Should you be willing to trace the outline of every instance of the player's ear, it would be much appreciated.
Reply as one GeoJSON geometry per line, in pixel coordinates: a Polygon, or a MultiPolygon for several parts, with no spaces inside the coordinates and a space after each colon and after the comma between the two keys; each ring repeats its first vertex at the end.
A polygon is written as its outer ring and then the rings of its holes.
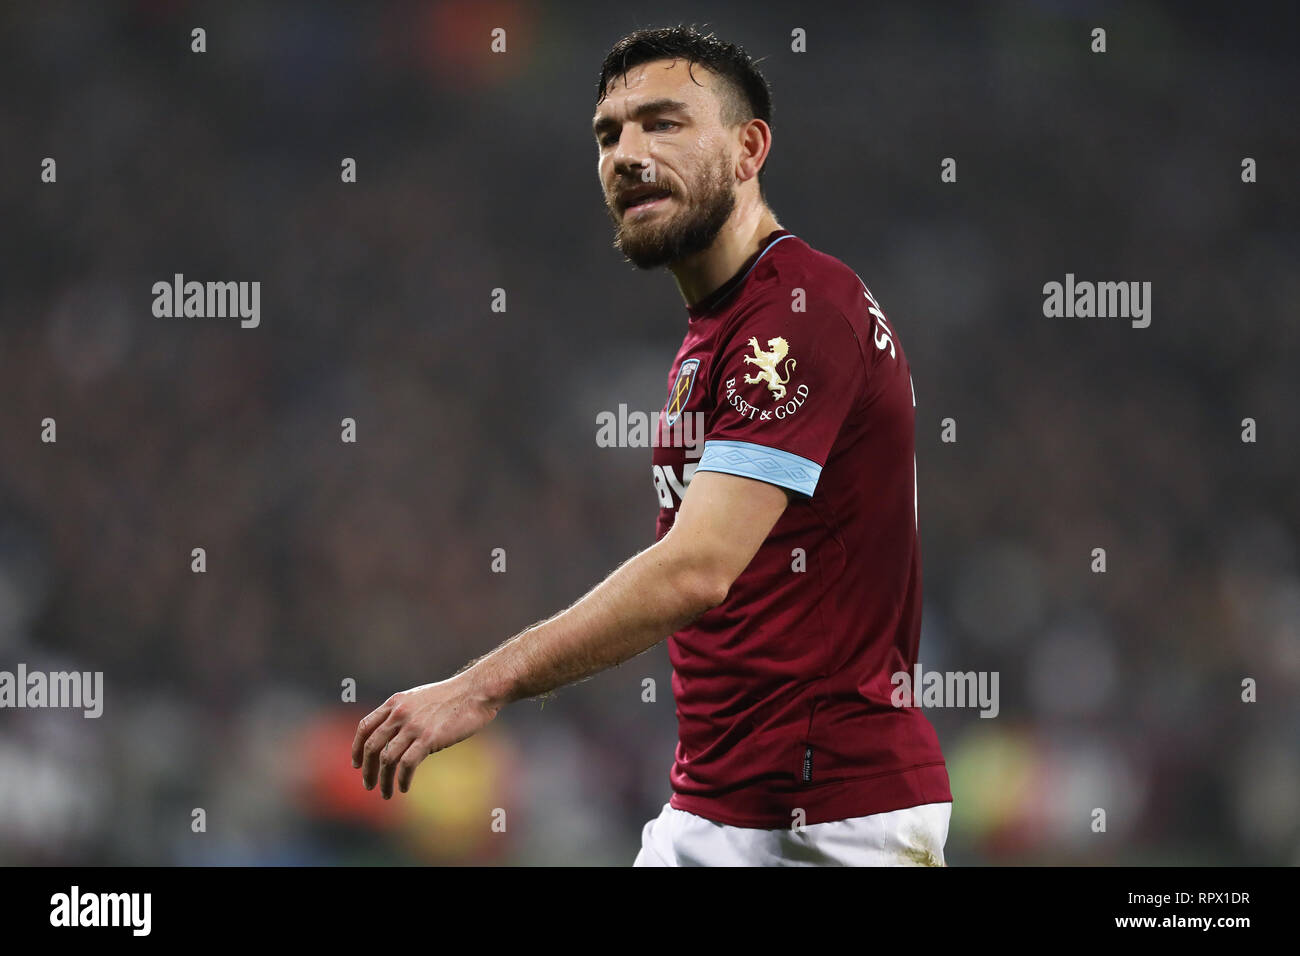
{"type": "Polygon", "coordinates": [[[770,129],[764,121],[756,118],[740,124],[738,131],[740,151],[736,166],[736,174],[739,181],[744,182],[756,178],[766,159],[771,146],[770,129]]]}

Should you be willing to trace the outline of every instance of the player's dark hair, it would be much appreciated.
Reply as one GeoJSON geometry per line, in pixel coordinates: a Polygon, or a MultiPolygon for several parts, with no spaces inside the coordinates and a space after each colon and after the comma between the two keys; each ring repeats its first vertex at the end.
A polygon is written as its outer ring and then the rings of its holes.
{"type": "MultiPolygon", "coordinates": [[[[620,39],[607,54],[602,63],[597,94],[597,106],[606,97],[610,82],[638,65],[662,59],[684,59],[689,66],[699,64],[722,78],[730,90],[722,105],[722,122],[732,126],[757,118],[772,126],[772,105],[769,85],[757,68],[755,60],[741,47],[724,41],[711,34],[701,34],[692,26],[679,25],[674,27],[638,30],[620,39]]],[[[761,195],[763,178],[767,166],[766,161],[758,174],[761,195]]]]}

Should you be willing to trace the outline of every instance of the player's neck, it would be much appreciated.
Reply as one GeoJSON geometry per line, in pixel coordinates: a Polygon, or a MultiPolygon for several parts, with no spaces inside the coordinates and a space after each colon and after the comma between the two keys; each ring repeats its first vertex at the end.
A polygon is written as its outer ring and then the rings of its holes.
{"type": "Polygon", "coordinates": [[[705,250],[670,266],[686,305],[692,306],[704,299],[734,277],[747,260],[760,250],[760,243],[773,232],[782,228],[766,205],[759,203],[746,210],[738,209],[719,232],[713,244],[705,250]]]}

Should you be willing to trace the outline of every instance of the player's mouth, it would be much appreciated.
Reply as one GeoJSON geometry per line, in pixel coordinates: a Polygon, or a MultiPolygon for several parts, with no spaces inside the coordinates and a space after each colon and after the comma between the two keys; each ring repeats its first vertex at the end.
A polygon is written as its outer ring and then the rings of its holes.
{"type": "Polygon", "coordinates": [[[654,187],[650,188],[639,188],[624,194],[619,201],[624,215],[640,215],[650,210],[664,206],[672,196],[671,191],[663,188],[654,187]]]}

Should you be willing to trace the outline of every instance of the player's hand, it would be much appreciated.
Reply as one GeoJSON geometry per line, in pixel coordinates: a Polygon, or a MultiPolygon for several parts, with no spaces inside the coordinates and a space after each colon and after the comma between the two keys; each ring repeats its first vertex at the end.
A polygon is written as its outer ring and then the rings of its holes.
{"type": "Polygon", "coordinates": [[[353,767],[362,769],[362,782],[369,791],[378,779],[384,799],[391,799],[395,775],[400,791],[406,792],[417,767],[426,756],[470,737],[493,719],[500,708],[474,692],[462,674],[444,681],[420,686],[394,695],[360,722],[352,749],[353,767]]]}

